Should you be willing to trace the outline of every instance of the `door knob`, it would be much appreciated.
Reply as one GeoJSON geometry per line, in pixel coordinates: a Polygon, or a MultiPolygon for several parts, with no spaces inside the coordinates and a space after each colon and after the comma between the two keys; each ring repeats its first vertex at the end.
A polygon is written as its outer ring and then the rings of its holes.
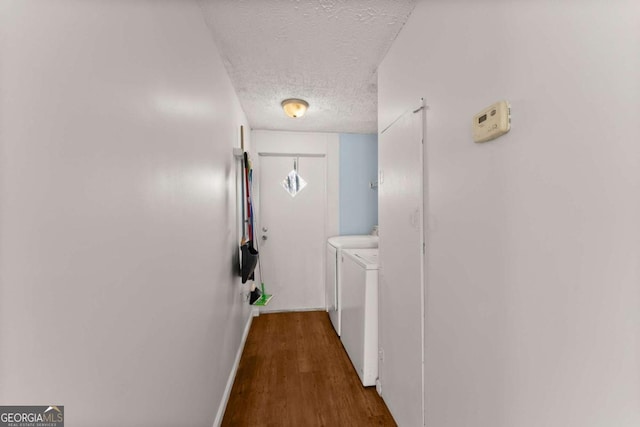
{"type": "Polygon", "coordinates": [[[268,230],[268,228],[266,227],[262,227],[262,231],[265,232],[269,231],[268,230]]]}
{"type": "Polygon", "coordinates": [[[262,240],[265,241],[268,239],[268,236],[264,235],[262,235],[262,240]]]}

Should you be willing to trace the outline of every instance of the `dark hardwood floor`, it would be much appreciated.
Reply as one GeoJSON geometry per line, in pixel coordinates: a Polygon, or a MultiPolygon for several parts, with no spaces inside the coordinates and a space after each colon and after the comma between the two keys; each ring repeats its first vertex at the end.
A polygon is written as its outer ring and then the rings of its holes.
{"type": "Polygon", "coordinates": [[[326,311],[264,314],[253,320],[224,417],[221,426],[392,426],[396,425],[386,406],[373,387],[363,387],[338,337],[333,329],[326,311]]]}

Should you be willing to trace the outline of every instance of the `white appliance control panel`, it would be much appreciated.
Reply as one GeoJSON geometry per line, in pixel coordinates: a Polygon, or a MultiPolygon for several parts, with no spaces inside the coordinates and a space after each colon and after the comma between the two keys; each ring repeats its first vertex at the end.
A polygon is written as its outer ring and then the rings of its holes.
{"type": "Polygon", "coordinates": [[[473,136],[475,142],[484,142],[492,140],[509,132],[511,123],[510,110],[510,104],[506,101],[500,101],[484,109],[473,117],[473,136]]]}

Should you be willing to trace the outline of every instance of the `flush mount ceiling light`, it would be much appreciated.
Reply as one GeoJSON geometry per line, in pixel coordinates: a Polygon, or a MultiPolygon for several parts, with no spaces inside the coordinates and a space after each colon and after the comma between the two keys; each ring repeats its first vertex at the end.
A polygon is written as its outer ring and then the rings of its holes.
{"type": "Polygon", "coordinates": [[[296,99],[292,98],[284,100],[281,104],[284,111],[289,117],[294,118],[302,117],[305,113],[309,105],[307,102],[301,99],[296,99]]]}

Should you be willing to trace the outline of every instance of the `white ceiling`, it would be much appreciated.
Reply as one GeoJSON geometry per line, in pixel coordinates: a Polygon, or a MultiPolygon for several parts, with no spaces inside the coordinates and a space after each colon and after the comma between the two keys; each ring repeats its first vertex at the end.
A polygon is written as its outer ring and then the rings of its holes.
{"type": "Polygon", "coordinates": [[[377,133],[377,67],[406,21],[414,7],[416,0],[201,0],[202,9],[252,129],[377,133]],[[292,97],[305,99],[311,106],[303,118],[293,119],[285,116],[280,106],[281,100],[292,97]]]}

